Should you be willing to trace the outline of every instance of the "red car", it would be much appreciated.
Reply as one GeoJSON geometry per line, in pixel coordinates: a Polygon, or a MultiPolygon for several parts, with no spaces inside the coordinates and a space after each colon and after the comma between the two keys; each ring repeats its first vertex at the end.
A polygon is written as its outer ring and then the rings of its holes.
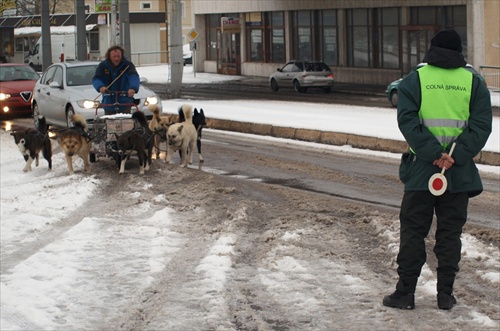
{"type": "Polygon", "coordinates": [[[0,117],[15,117],[22,114],[23,115],[31,114],[31,101],[35,84],[40,77],[36,71],[27,64],[1,63],[0,66],[0,117]]]}

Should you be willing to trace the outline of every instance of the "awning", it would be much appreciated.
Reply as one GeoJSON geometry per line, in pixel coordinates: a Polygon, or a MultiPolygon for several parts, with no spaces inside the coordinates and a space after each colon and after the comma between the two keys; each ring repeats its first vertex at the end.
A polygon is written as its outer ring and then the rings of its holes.
{"type": "MultiPolygon", "coordinates": [[[[21,27],[23,28],[18,28],[14,29],[14,35],[17,36],[21,36],[37,34],[41,35],[41,27],[21,27]]],[[[53,34],[67,34],[76,33],[76,26],[72,25],[74,26],[51,26],[50,29],[50,33],[53,34]]],[[[97,24],[87,24],[86,27],[86,31],[89,31],[93,29],[96,25],[97,24]]]]}

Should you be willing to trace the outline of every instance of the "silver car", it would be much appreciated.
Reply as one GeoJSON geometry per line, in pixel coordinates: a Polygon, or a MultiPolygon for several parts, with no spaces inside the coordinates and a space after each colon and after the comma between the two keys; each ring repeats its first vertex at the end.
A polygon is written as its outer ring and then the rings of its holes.
{"type": "Polygon", "coordinates": [[[290,61],[281,68],[278,68],[276,72],[271,75],[269,79],[269,85],[273,91],[277,91],[283,87],[293,87],[298,92],[306,92],[308,88],[322,88],[325,93],[330,93],[332,89],[334,82],[333,74],[329,66],[322,62],[296,61],[290,61]]]}
{"type": "MultiPolygon", "coordinates": [[[[72,127],[71,118],[73,114],[81,114],[85,117],[90,129],[94,120],[104,115],[104,109],[100,108],[99,105],[102,96],[97,92],[92,85],[92,79],[99,62],[97,61],[90,61],[86,62],[66,62],[53,64],[46,69],[35,85],[32,101],[32,109],[35,127],[39,129],[39,118],[44,117],[47,124],[59,127],[72,127]]],[[[143,111],[149,119],[153,114],[149,112],[148,105],[154,104],[158,104],[161,113],[161,101],[159,96],[145,86],[141,85],[138,92],[134,97],[138,100],[137,108],[143,111]]],[[[148,81],[141,78],[141,82],[148,81]]]]}

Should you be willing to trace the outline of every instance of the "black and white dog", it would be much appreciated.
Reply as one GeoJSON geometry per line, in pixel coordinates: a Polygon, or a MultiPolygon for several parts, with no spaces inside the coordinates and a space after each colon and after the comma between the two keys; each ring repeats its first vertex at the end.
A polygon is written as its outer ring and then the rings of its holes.
{"type": "Polygon", "coordinates": [[[119,173],[122,174],[125,170],[125,164],[132,154],[137,154],[139,161],[140,170],[139,174],[144,174],[145,170],[148,171],[152,161],[152,151],[154,143],[153,134],[149,127],[146,117],[143,112],[137,111],[132,114],[132,118],[136,120],[140,125],[140,127],[127,131],[119,135],[115,134],[117,139],[117,147],[122,157],[119,173]]]}
{"type": "Polygon", "coordinates": [[[51,141],[49,138],[47,131],[47,126],[44,118],[39,118],[39,125],[40,131],[32,128],[26,128],[13,131],[11,134],[14,138],[15,142],[24,158],[26,163],[22,171],[27,172],[32,170],[31,164],[36,160],[36,166],[39,166],[39,153],[42,152],[43,156],[47,161],[49,170],[52,169],[52,150],[51,141]]]}
{"type": "MultiPolygon", "coordinates": [[[[203,163],[204,160],[202,156],[201,149],[202,130],[206,123],[206,118],[203,109],[201,109],[201,107],[199,112],[195,107],[194,112],[192,118],[192,122],[196,129],[197,133],[197,148],[199,156],[199,161],[203,163]]],[[[182,107],[178,110],[179,118],[179,122],[181,123],[186,121],[184,113],[182,107]]]]}

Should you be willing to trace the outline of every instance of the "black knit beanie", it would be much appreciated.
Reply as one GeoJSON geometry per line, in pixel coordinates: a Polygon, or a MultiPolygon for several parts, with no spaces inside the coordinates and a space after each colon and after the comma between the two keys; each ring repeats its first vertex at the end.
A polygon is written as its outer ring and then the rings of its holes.
{"type": "Polygon", "coordinates": [[[459,52],[462,52],[462,42],[460,37],[458,33],[454,30],[444,30],[439,32],[432,38],[431,42],[431,46],[449,49],[459,52]]]}

